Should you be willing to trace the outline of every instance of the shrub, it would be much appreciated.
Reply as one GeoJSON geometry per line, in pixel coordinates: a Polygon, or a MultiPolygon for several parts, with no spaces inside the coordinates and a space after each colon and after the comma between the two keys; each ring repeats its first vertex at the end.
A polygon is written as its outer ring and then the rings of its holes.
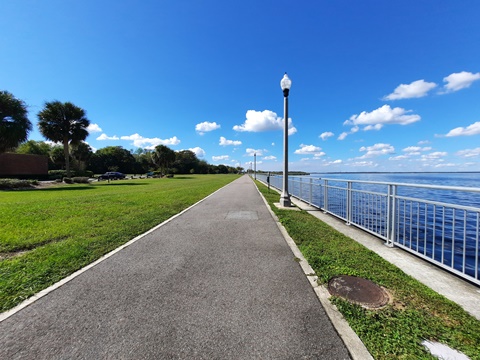
{"type": "Polygon", "coordinates": [[[72,179],[73,183],[81,183],[88,184],[89,182],[89,178],[87,177],[73,177],[72,179]]]}
{"type": "Polygon", "coordinates": [[[38,181],[34,180],[28,180],[8,179],[0,179],[0,190],[18,189],[25,188],[32,188],[33,186],[38,184],[38,181]]]}
{"type": "MultiPolygon", "coordinates": [[[[63,179],[65,176],[66,178],[66,170],[51,170],[49,171],[48,172],[49,178],[50,180],[63,179]]],[[[72,175],[74,174],[73,170],[72,172],[71,171],[72,175]]]]}
{"type": "Polygon", "coordinates": [[[73,182],[72,178],[64,177],[63,179],[63,183],[64,182],[68,184],[72,184],[73,182]]]}

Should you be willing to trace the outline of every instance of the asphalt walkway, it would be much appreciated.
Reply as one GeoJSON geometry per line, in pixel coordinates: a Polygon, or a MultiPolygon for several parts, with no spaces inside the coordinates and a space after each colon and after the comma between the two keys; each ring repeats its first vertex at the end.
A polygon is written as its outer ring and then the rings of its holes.
{"type": "Polygon", "coordinates": [[[243,176],[178,216],[6,319],[0,323],[0,359],[331,359],[350,359],[349,352],[330,321],[251,179],[243,176]]]}

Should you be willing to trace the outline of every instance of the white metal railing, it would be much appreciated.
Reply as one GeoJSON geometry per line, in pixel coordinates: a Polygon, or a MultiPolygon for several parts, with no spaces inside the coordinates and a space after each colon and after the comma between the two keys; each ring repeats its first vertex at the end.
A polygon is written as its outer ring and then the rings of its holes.
{"type": "MultiPolygon", "coordinates": [[[[397,246],[441,267],[480,286],[480,256],[479,252],[480,242],[480,188],[475,188],[380,182],[289,176],[289,189],[290,195],[343,220],[349,225],[358,227],[384,240],[387,246],[397,246]],[[457,202],[461,197],[463,204],[453,203],[448,201],[457,202]],[[451,194],[461,194],[456,196],[451,194]]],[[[278,175],[273,175],[268,178],[270,186],[281,190],[283,177],[278,175]]],[[[267,174],[257,173],[255,178],[267,183],[267,174]]]]}

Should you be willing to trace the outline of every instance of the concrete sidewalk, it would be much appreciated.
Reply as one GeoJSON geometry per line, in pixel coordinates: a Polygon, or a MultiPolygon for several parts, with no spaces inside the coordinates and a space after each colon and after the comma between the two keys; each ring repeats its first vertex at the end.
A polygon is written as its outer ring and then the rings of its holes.
{"type": "Polygon", "coordinates": [[[254,184],[248,176],[243,176],[178,216],[24,308],[0,322],[0,359],[266,359],[351,359],[349,351],[331,323],[254,184]]]}

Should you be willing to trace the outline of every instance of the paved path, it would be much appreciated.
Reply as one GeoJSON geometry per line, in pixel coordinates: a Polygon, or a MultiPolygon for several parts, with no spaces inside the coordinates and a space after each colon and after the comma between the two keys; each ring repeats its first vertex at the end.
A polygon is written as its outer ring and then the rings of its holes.
{"type": "Polygon", "coordinates": [[[0,359],[282,359],[350,359],[349,353],[328,318],[250,178],[244,175],[189,210],[0,323],[0,359]]]}

